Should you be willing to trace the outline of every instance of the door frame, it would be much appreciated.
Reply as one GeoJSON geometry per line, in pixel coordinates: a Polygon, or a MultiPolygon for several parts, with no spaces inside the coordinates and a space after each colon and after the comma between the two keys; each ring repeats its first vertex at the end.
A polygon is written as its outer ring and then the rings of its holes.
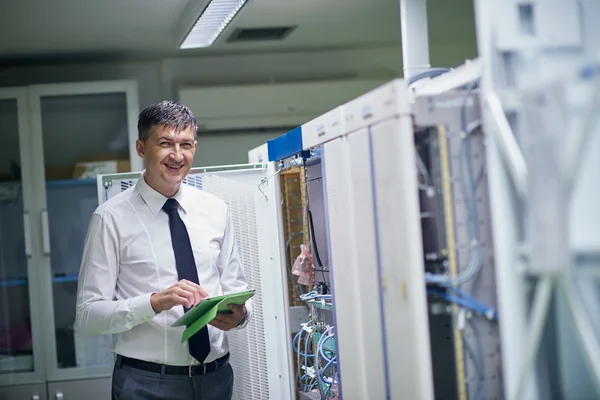
{"type": "Polygon", "coordinates": [[[19,148],[21,163],[21,184],[23,195],[23,212],[24,240],[31,245],[31,254],[27,257],[27,276],[29,284],[30,319],[30,326],[32,338],[33,356],[33,372],[19,372],[4,374],[0,374],[0,386],[42,383],[46,382],[44,340],[44,328],[40,305],[42,299],[41,290],[43,286],[39,272],[41,265],[40,260],[35,250],[35,234],[37,226],[34,222],[35,218],[31,218],[33,212],[36,187],[33,181],[33,164],[27,161],[31,158],[32,144],[31,132],[28,115],[29,106],[28,89],[24,87],[13,87],[9,88],[0,88],[0,100],[13,100],[17,101],[19,148]]]}
{"type": "Polygon", "coordinates": [[[31,147],[33,178],[33,186],[39,190],[35,197],[33,206],[32,219],[36,224],[36,231],[40,233],[34,251],[39,257],[40,261],[41,298],[45,300],[40,306],[43,311],[43,325],[46,329],[43,344],[45,355],[45,364],[46,380],[50,382],[81,379],[110,377],[113,366],[59,368],[58,364],[54,312],[52,273],[51,269],[50,252],[43,250],[43,235],[49,240],[49,232],[43,232],[44,225],[42,221],[47,215],[47,204],[41,103],[42,98],[53,96],[93,95],[123,93],[126,97],[130,163],[132,171],[141,170],[143,165],[135,150],[135,141],[137,137],[137,120],[139,112],[138,86],[136,80],[115,80],[111,81],[101,81],[45,84],[28,86],[29,112],[29,121],[31,125],[31,147]]]}

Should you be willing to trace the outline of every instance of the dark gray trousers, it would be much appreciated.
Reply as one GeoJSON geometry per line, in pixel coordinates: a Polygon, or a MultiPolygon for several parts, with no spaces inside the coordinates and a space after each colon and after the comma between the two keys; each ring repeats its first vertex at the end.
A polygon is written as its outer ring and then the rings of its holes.
{"type": "Polygon", "coordinates": [[[201,375],[197,375],[190,377],[186,375],[170,375],[140,370],[117,362],[114,367],[112,379],[112,400],[231,400],[233,389],[233,370],[229,364],[216,371],[201,375]]]}

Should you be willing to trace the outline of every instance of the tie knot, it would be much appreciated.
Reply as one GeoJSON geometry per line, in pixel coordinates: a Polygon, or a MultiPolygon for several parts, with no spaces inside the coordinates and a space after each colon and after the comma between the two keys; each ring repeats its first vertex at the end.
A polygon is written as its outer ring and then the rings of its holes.
{"type": "Polygon", "coordinates": [[[174,210],[177,210],[178,203],[176,199],[170,198],[165,203],[162,208],[164,211],[168,213],[174,210]]]}

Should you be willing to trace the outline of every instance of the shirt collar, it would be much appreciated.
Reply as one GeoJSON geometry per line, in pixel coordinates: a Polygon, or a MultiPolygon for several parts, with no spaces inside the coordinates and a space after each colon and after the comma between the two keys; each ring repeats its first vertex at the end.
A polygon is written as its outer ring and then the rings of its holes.
{"type": "MultiPolygon", "coordinates": [[[[145,179],[145,169],[141,174],[137,182],[136,187],[137,190],[140,194],[143,200],[150,209],[152,213],[157,217],[168,198],[163,195],[148,185],[145,179]]],[[[178,203],[185,214],[189,208],[189,201],[188,203],[189,196],[186,196],[187,189],[186,185],[182,183],[177,193],[173,197],[178,203]]]]}

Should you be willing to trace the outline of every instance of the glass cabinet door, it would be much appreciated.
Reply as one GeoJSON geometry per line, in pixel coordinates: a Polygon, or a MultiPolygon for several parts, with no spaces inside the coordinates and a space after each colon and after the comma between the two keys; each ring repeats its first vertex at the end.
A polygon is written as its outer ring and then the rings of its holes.
{"type": "Polygon", "coordinates": [[[127,85],[109,84],[100,85],[55,85],[32,90],[31,100],[34,113],[34,134],[41,139],[43,156],[37,168],[43,168],[45,179],[45,200],[41,207],[42,231],[44,254],[48,263],[45,268],[46,280],[49,284],[47,315],[46,321],[50,328],[47,359],[48,380],[57,380],[109,376],[114,360],[111,350],[112,336],[87,336],[75,329],[76,299],[79,272],[84,242],[89,221],[98,203],[96,176],[99,172],[131,172],[130,153],[134,146],[130,141],[136,139],[130,133],[132,119],[137,122],[137,106],[129,104],[132,97],[137,97],[137,91],[129,91],[127,85]]]}
{"type": "Polygon", "coordinates": [[[31,151],[27,128],[27,89],[0,90],[0,133],[3,144],[0,148],[0,386],[15,384],[26,384],[43,378],[43,347],[39,344],[41,339],[38,289],[38,282],[33,271],[34,263],[32,259],[34,251],[32,241],[31,197],[32,193],[30,176],[31,172],[27,154],[31,151]]]}

